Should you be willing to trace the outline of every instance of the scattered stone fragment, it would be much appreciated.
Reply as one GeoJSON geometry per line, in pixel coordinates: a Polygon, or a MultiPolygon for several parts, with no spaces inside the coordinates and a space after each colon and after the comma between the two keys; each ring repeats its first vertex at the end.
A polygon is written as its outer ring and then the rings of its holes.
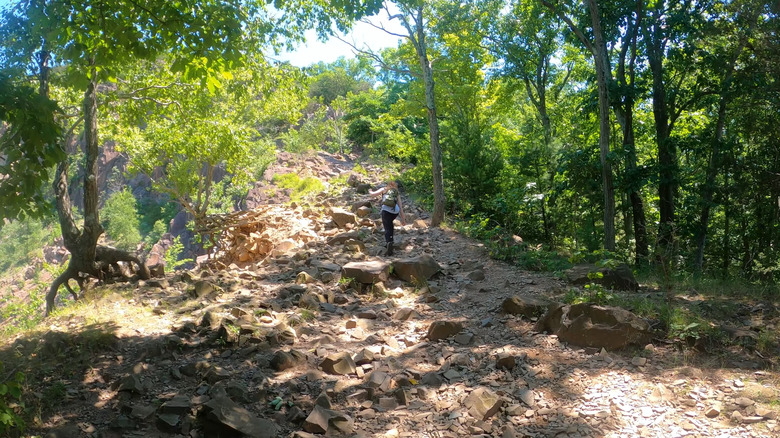
{"type": "Polygon", "coordinates": [[[634,366],[642,366],[646,365],[647,361],[647,359],[643,357],[637,356],[636,356],[632,358],[632,361],[631,361],[634,366]]]}
{"type": "Polygon", "coordinates": [[[375,356],[373,352],[367,349],[363,349],[355,355],[353,359],[356,365],[363,365],[368,364],[374,361],[375,356]]]}
{"type": "Polygon", "coordinates": [[[332,409],[332,403],[330,399],[327,394],[323,391],[315,400],[315,405],[317,405],[326,409],[332,409]]]}
{"type": "Polygon", "coordinates": [[[312,275],[305,271],[301,271],[301,272],[297,274],[295,283],[298,284],[306,284],[315,283],[316,281],[314,277],[312,275]]]}
{"type": "Polygon", "coordinates": [[[457,335],[454,339],[455,342],[461,345],[469,345],[472,341],[474,337],[475,336],[471,333],[462,333],[457,335]]]}
{"type": "Polygon", "coordinates": [[[182,395],[178,395],[165,402],[161,405],[159,409],[159,413],[166,414],[171,414],[182,415],[188,413],[191,409],[192,406],[189,397],[182,395]]]}
{"type": "Polygon", "coordinates": [[[209,369],[204,376],[204,380],[213,385],[214,384],[220,381],[230,378],[231,374],[229,371],[219,366],[214,366],[209,369]]]}
{"type": "Polygon", "coordinates": [[[467,278],[473,281],[481,281],[485,279],[485,274],[484,270],[480,269],[475,269],[477,270],[472,271],[467,274],[467,278]]]}
{"type": "Polygon", "coordinates": [[[532,390],[525,388],[523,388],[517,391],[516,396],[524,403],[529,407],[535,407],[535,401],[534,394],[532,390]]]}
{"type": "Polygon", "coordinates": [[[143,394],[145,391],[142,383],[140,379],[137,375],[129,375],[124,378],[119,382],[117,390],[121,392],[128,392],[136,394],[143,394]]]}
{"type": "Polygon", "coordinates": [[[200,325],[201,327],[216,328],[221,325],[221,319],[219,318],[210,311],[206,311],[203,316],[200,325]]]}
{"type": "Polygon", "coordinates": [[[706,409],[704,413],[706,417],[711,418],[715,418],[719,416],[721,412],[721,410],[720,406],[714,405],[706,409]]]}
{"type": "Polygon", "coordinates": [[[460,332],[463,328],[463,326],[460,322],[448,321],[434,321],[429,327],[427,334],[427,338],[430,340],[436,340],[445,339],[460,332]]]}
{"type": "Polygon", "coordinates": [[[417,319],[421,316],[419,313],[413,309],[409,308],[403,308],[399,309],[392,315],[392,320],[405,321],[417,319]]]}
{"type": "Polygon", "coordinates": [[[511,354],[507,353],[499,353],[496,359],[496,368],[501,369],[512,370],[516,365],[515,356],[511,354]]]}
{"type": "Polygon", "coordinates": [[[159,430],[163,432],[172,433],[176,433],[180,430],[181,416],[176,414],[158,414],[156,423],[159,430]]]}
{"type": "Polygon", "coordinates": [[[752,400],[748,398],[744,397],[740,397],[735,400],[735,403],[741,407],[745,408],[749,406],[752,406],[755,402],[752,400]]]}
{"type": "Polygon", "coordinates": [[[464,406],[473,417],[483,421],[486,420],[495,414],[500,409],[503,404],[503,400],[495,393],[484,387],[479,387],[469,394],[464,401],[464,406]]]}
{"type": "Polygon", "coordinates": [[[193,294],[195,298],[203,298],[211,294],[219,289],[219,287],[212,283],[208,281],[204,280],[199,280],[194,283],[193,288],[193,294]]]}
{"type": "Polygon", "coordinates": [[[355,373],[356,365],[349,353],[345,352],[339,352],[331,355],[325,358],[320,364],[320,366],[325,373],[336,375],[346,375],[355,373]]]}
{"type": "Polygon", "coordinates": [[[303,425],[303,429],[308,432],[316,434],[323,434],[327,433],[331,426],[343,433],[351,433],[354,424],[352,419],[348,416],[342,413],[324,408],[316,404],[313,410],[305,420],[303,425]]]}
{"type": "Polygon", "coordinates": [[[331,210],[331,218],[336,225],[340,228],[345,228],[349,224],[356,224],[356,218],[355,214],[339,208],[335,208],[331,210]]]}

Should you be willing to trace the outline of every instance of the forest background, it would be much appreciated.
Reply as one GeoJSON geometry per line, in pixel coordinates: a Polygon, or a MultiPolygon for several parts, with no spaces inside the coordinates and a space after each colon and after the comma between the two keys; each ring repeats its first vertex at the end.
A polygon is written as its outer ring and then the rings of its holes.
{"type": "MultiPolygon", "coordinates": [[[[297,153],[320,150],[388,161],[400,171],[405,192],[433,211],[434,226],[444,218],[459,229],[490,244],[493,256],[536,270],[560,271],[576,261],[624,260],[672,290],[675,282],[693,279],[723,285],[733,281],[774,295],[780,270],[780,89],[776,73],[780,68],[777,3],[750,0],[722,1],[506,2],[502,1],[278,2],[271,9],[263,2],[194,2],[188,10],[181,2],[105,2],[21,1],[4,9],[2,23],[0,115],[3,120],[3,225],[0,238],[1,269],[12,272],[42,259],[41,248],[53,243],[82,219],[90,237],[81,271],[88,271],[100,235],[117,248],[144,254],[168,231],[172,217],[185,210],[193,231],[206,216],[245,207],[247,191],[281,150],[297,153]],[[400,23],[399,46],[303,68],[271,61],[268,54],[298,40],[305,29],[314,28],[323,36],[376,12],[400,23]],[[53,168],[60,162],[75,168],[64,186],[76,209],[65,223],[54,179],[64,174],[53,168]],[[98,156],[88,147],[90,142],[126,157],[126,167],[90,171],[98,156]],[[98,175],[99,187],[89,186],[90,175],[98,175]]],[[[168,255],[170,265],[197,255],[198,243],[178,240],[168,255]]],[[[301,178],[281,183],[305,192],[318,184],[301,178]]],[[[37,315],[45,291],[43,287],[26,298],[37,315]]],[[[1,319],[19,311],[19,305],[5,305],[1,319]]],[[[43,265],[59,279],[65,267],[43,265]]]]}

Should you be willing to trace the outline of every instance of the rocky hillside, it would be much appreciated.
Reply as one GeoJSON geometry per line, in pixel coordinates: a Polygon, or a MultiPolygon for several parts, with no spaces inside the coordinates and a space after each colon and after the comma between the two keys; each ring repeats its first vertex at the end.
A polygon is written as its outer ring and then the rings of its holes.
{"type": "Polygon", "coordinates": [[[748,361],[719,363],[697,353],[658,342],[643,321],[616,311],[605,317],[589,308],[547,306],[560,298],[566,286],[558,279],[491,260],[482,245],[446,228],[428,228],[427,214],[407,202],[409,224],[396,230],[396,255],[384,258],[382,230],[376,203],[369,203],[361,176],[356,174],[341,192],[320,195],[312,205],[272,204],[216,219],[213,226],[226,230],[216,257],[203,260],[198,269],[134,284],[98,287],[84,300],[45,322],[45,329],[24,334],[0,346],[0,359],[7,364],[4,372],[21,371],[27,375],[26,404],[33,415],[28,436],[67,437],[291,437],[334,436],[363,437],[767,437],[778,436],[778,374],[748,361]]]}

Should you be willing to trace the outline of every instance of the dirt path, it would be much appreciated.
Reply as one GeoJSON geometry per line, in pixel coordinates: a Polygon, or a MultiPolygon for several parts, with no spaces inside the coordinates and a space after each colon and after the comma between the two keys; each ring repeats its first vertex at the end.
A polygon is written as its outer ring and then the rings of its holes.
{"type": "MultiPolygon", "coordinates": [[[[370,291],[357,291],[340,278],[341,267],[351,261],[381,260],[381,224],[353,228],[361,243],[327,245],[327,240],[347,230],[334,230],[329,216],[298,208],[295,212],[279,207],[267,223],[310,220],[315,238],[286,251],[222,271],[179,274],[116,292],[93,303],[100,315],[111,314],[111,323],[78,316],[53,322],[42,341],[28,337],[0,350],[0,354],[36,354],[38,370],[30,371],[31,387],[46,408],[33,432],[54,437],[232,436],[225,425],[251,436],[315,436],[327,427],[329,436],[382,437],[756,437],[780,436],[777,420],[778,374],[765,370],[712,368],[688,353],[661,345],[617,353],[596,352],[560,344],[555,337],[533,332],[533,321],[500,313],[503,300],[518,293],[546,297],[559,294],[564,285],[554,277],[528,272],[489,258],[483,246],[448,229],[429,229],[420,221],[397,230],[397,259],[429,254],[444,268],[425,284],[409,285],[393,278],[370,291]],[[425,338],[433,321],[461,322],[464,330],[445,340],[432,341],[425,338]],[[358,363],[338,362],[345,352],[358,363]]],[[[329,202],[335,207],[346,207],[359,198],[352,194],[329,202]]]]}

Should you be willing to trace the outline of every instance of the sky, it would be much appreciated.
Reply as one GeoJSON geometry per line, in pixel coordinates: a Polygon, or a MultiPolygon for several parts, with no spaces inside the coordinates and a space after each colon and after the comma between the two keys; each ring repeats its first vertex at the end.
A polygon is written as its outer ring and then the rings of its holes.
{"type": "MultiPolygon", "coordinates": [[[[299,46],[294,52],[283,53],[272,58],[281,61],[288,61],[293,65],[300,67],[305,67],[321,61],[331,63],[340,57],[351,58],[355,56],[355,50],[346,43],[334,38],[324,42],[318,41],[314,29],[305,33],[307,43],[299,46]]],[[[342,38],[353,43],[357,47],[370,49],[376,51],[389,47],[396,47],[399,39],[397,36],[392,36],[383,31],[364,23],[358,22],[350,33],[342,38]]],[[[370,21],[378,25],[382,25],[396,33],[403,33],[397,20],[388,24],[385,13],[381,13],[377,16],[369,17],[370,21]]],[[[0,9],[12,2],[14,0],[0,0],[0,9]]]]}
{"type": "MultiPolygon", "coordinates": [[[[322,61],[329,63],[334,61],[340,57],[351,58],[355,56],[355,50],[348,44],[333,37],[324,43],[317,40],[315,30],[306,32],[307,43],[299,47],[294,51],[273,57],[281,61],[289,61],[292,65],[303,67],[322,61]]],[[[398,45],[399,37],[391,35],[366,23],[358,22],[350,33],[341,38],[362,49],[368,48],[376,52],[388,47],[394,47],[398,45]]],[[[382,24],[396,33],[400,33],[397,23],[389,23],[384,19],[372,16],[371,21],[378,24],[382,24]]]]}

